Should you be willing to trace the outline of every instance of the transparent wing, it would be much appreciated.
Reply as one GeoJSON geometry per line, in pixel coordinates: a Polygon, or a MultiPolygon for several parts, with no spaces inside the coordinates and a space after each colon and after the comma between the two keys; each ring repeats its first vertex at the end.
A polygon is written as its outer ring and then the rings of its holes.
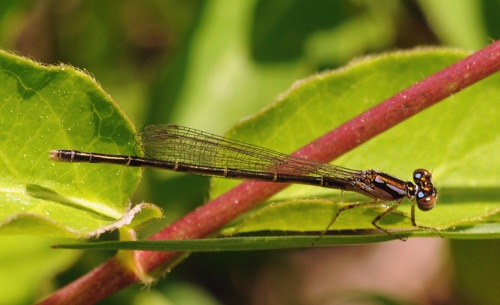
{"type": "Polygon", "coordinates": [[[300,175],[337,177],[341,179],[351,180],[362,176],[363,172],[305,159],[292,156],[257,146],[215,135],[207,132],[177,125],[150,125],[136,135],[136,141],[147,157],[165,161],[174,161],[202,166],[237,169],[259,172],[267,172],[300,175]]]}

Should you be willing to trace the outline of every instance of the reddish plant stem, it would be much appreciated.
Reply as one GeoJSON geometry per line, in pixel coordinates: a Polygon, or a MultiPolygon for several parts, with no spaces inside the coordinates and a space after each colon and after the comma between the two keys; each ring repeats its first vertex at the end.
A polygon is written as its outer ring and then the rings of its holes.
{"type": "MultiPolygon", "coordinates": [[[[430,106],[480,80],[500,70],[500,41],[498,41],[443,70],[432,75],[345,123],[329,133],[319,138],[297,151],[294,155],[325,162],[335,158],[430,106]]],[[[245,182],[193,211],[150,238],[152,240],[181,239],[191,239],[202,238],[212,233],[242,213],[251,209],[288,185],[257,182],[245,182]]],[[[92,304],[100,300],[122,288],[140,280],[114,258],[82,277],[57,291],[39,304],[92,304]]],[[[179,254],[172,252],[158,252],[136,251],[137,264],[146,272],[151,272],[158,268],[171,264],[179,254]]]]}

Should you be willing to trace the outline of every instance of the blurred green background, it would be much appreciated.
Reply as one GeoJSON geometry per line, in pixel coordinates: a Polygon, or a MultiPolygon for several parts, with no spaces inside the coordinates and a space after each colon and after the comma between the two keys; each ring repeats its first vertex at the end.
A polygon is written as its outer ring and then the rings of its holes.
{"type": "MultiPolygon", "coordinates": [[[[370,1],[276,0],[272,1],[232,0],[199,1],[195,0],[95,1],[24,1],[2,0],[0,4],[0,47],[47,64],[65,63],[89,71],[139,128],[156,123],[175,123],[221,134],[243,118],[261,110],[296,81],[317,72],[340,67],[356,57],[398,49],[405,49],[426,45],[450,46],[473,51],[483,47],[500,36],[500,0],[472,0],[370,1]]],[[[134,285],[101,302],[105,304],[360,304],[492,304],[500,298],[499,290],[494,288],[500,269],[497,258],[500,251],[499,241],[412,241],[405,243],[397,242],[380,245],[314,250],[224,254],[195,254],[149,289],[134,285]],[[413,272],[390,267],[399,266],[428,266],[432,271],[423,279],[417,267],[413,272]],[[337,277],[327,279],[325,272],[337,277]],[[423,254],[423,249],[436,251],[423,254]],[[415,278],[413,283],[403,277],[415,278]]],[[[29,304],[77,277],[108,258],[112,253],[80,253],[47,249],[52,240],[37,241],[41,244],[35,251],[33,239],[28,237],[0,237],[0,304],[29,304]],[[40,258],[40,263],[33,263],[33,257],[40,258]]],[[[209,179],[148,170],[132,202],[153,202],[168,211],[168,223],[204,202],[208,196],[209,179]]],[[[146,236],[166,224],[158,222],[155,228],[141,233],[146,236]]]]}

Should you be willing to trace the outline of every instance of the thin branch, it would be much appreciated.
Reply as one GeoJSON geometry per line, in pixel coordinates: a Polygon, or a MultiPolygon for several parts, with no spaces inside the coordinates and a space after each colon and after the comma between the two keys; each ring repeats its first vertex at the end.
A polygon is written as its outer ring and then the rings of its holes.
{"type": "MultiPolygon", "coordinates": [[[[430,76],[363,113],[297,151],[294,155],[325,162],[334,159],[375,136],[423,110],[500,70],[500,40],[460,61],[430,76]]],[[[180,239],[191,239],[202,238],[214,232],[239,215],[251,209],[286,187],[286,185],[260,182],[245,182],[198,208],[151,237],[150,240],[180,239]]],[[[114,258],[56,292],[39,304],[91,304],[100,300],[122,288],[140,280],[123,266],[114,258]]],[[[138,266],[147,273],[153,272],[172,265],[178,257],[179,253],[169,252],[159,252],[135,251],[138,266]]]]}

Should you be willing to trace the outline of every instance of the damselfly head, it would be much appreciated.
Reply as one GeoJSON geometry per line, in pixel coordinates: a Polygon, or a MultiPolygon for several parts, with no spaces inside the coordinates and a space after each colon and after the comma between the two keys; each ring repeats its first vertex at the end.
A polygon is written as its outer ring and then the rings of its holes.
{"type": "Polygon", "coordinates": [[[413,178],[417,189],[416,192],[416,198],[417,204],[420,210],[424,211],[428,211],[432,209],[436,205],[437,201],[437,190],[433,185],[431,180],[432,176],[430,172],[424,169],[418,169],[414,171],[413,178]]]}

